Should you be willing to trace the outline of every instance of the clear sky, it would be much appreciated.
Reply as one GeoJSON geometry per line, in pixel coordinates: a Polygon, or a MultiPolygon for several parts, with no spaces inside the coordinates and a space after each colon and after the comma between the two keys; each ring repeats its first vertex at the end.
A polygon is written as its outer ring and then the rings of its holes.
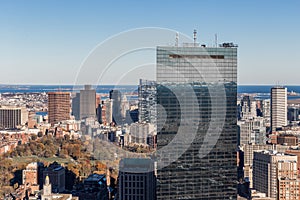
{"type": "Polygon", "coordinates": [[[287,84],[300,85],[299,73],[300,69],[300,1],[296,0],[292,1],[266,0],[237,1],[223,0],[156,0],[146,1],[136,0],[120,1],[116,0],[112,1],[44,0],[16,0],[10,1],[0,0],[0,84],[72,84],[83,61],[97,44],[111,36],[130,29],[145,27],[159,27],[172,29],[191,36],[194,29],[198,29],[198,41],[210,45],[214,44],[214,33],[218,33],[218,42],[233,42],[239,45],[238,52],[238,84],[287,84]]]}

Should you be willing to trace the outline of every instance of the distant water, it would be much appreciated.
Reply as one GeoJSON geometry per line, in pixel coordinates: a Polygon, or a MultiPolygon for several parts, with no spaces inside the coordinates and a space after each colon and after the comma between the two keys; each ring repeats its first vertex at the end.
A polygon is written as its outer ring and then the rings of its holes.
{"type": "MultiPolygon", "coordinates": [[[[274,86],[268,85],[250,85],[244,86],[246,85],[242,85],[238,86],[238,93],[270,93],[271,89],[274,86]]],[[[284,86],[287,87],[288,92],[295,91],[293,92],[300,93],[300,86],[284,86]]]]}
{"type": "MultiPolygon", "coordinates": [[[[83,86],[77,86],[75,87],[71,85],[63,85],[59,86],[55,85],[0,85],[0,93],[32,93],[36,92],[40,93],[41,92],[62,91],[77,92],[81,89],[83,89],[83,86]]],[[[257,97],[260,98],[269,98],[271,89],[274,86],[268,85],[239,85],[238,88],[238,93],[246,93],[250,94],[257,93],[257,97]]],[[[126,93],[137,92],[137,86],[133,85],[124,85],[120,86],[106,85],[99,85],[98,87],[94,86],[95,89],[96,87],[96,93],[108,94],[110,90],[115,89],[119,90],[123,93],[126,93]]],[[[300,86],[284,86],[287,87],[288,93],[292,91],[297,93],[300,94],[300,86]]],[[[300,98],[300,96],[289,96],[289,99],[293,99],[300,98]]]]}
{"type": "MultiPolygon", "coordinates": [[[[34,93],[51,92],[55,91],[74,92],[79,92],[79,90],[85,88],[82,86],[77,86],[75,87],[71,85],[63,85],[59,86],[55,85],[0,85],[0,93],[34,93]]],[[[137,92],[137,86],[129,85],[116,86],[110,85],[103,85],[99,86],[93,86],[93,88],[96,88],[96,93],[108,94],[110,90],[114,89],[119,90],[124,93],[133,92],[137,92]]]]}
{"type": "MultiPolygon", "coordinates": [[[[274,86],[268,85],[250,85],[244,86],[246,85],[241,85],[239,86],[238,87],[238,93],[240,94],[245,93],[252,94],[257,93],[256,98],[263,99],[271,98],[270,97],[271,88],[274,86]]],[[[293,96],[288,96],[289,101],[290,100],[295,99],[300,99],[300,86],[284,86],[286,87],[288,92],[292,92],[292,91],[298,94],[299,95],[293,96]]]]}

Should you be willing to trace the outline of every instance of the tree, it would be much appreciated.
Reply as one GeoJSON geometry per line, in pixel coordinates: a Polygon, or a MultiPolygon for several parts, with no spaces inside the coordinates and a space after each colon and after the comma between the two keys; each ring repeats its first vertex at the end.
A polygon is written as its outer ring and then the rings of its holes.
{"type": "Polygon", "coordinates": [[[44,153],[44,157],[48,158],[53,156],[52,152],[48,149],[46,149],[44,153]]]}
{"type": "Polygon", "coordinates": [[[32,135],[31,138],[32,140],[36,140],[37,139],[37,135],[32,135]]]}
{"type": "Polygon", "coordinates": [[[39,138],[43,137],[43,133],[41,131],[37,133],[39,134],[37,135],[39,138]]]}

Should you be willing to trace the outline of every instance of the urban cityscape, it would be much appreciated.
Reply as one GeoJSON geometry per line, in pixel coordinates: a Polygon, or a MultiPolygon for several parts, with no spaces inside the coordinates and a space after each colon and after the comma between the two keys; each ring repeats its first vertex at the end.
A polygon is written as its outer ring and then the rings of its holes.
{"type": "MultiPolygon", "coordinates": [[[[218,29],[219,33],[213,33],[212,42],[205,42],[202,36],[201,28],[190,27],[190,32],[182,33],[180,28],[174,29],[151,27],[142,27],[124,31],[104,39],[82,60],[79,68],[67,73],[63,66],[70,56],[57,50],[56,57],[36,55],[36,61],[54,62],[53,69],[31,66],[24,73],[23,68],[29,63],[27,59],[13,57],[20,52],[9,49],[4,58],[0,57],[1,74],[0,81],[0,200],[165,200],[182,199],[207,200],[300,200],[300,87],[296,65],[300,62],[297,57],[285,62],[293,64],[294,70],[290,71],[291,67],[285,66],[289,73],[280,75],[283,70],[270,69],[266,75],[263,66],[270,62],[271,67],[277,62],[282,62],[279,55],[269,56],[267,51],[260,58],[253,54],[245,56],[249,51],[243,39],[239,38],[221,36],[224,26],[218,29]],[[9,64],[5,65],[10,58],[15,75],[10,77],[9,64]],[[147,57],[149,49],[152,51],[150,65],[147,57]],[[19,64],[13,59],[24,61],[24,66],[19,64]],[[259,67],[249,67],[257,62],[259,67]],[[132,53],[137,53],[137,57],[132,57],[132,53]],[[141,68],[139,73],[134,70],[141,68]]],[[[46,21],[41,27],[47,27],[47,18],[56,15],[52,11],[53,2],[46,1],[35,8],[31,1],[28,9],[35,11],[41,8],[45,13],[39,13],[46,21]]],[[[12,9],[17,3],[2,3],[4,8],[12,9]]],[[[216,5],[205,2],[196,4],[204,7],[216,5]]],[[[82,8],[87,13],[83,4],[76,2],[76,9],[82,8]]],[[[94,7],[105,5],[113,9],[105,3],[93,2],[94,7]]],[[[35,51],[35,42],[25,54],[35,51]]],[[[281,4],[275,3],[277,7],[271,11],[277,13],[281,4]]],[[[287,8],[293,13],[295,6],[288,4],[287,8]]],[[[16,26],[22,26],[14,19],[9,19],[16,26]]],[[[143,3],[136,5],[141,8],[151,4],[143,3]]],[[[92,13],[100,10],[88,6],[92,13]]],[[[48,54],[53,46],[47,42],[48,54]]],[[[247,8],[239,4],[238,8],[251,9],[252,4],[247,8]]],[[[173,7],[178,11],[182,8],[178,5],[173,7]]],[[[77,22],[84,27],[87,22],[77,22]]],[[[115,8],[121,12],[121,4],[115,8]]],[[[23,45],[12,43],[17,48],[23,45]]],[[[24,8],[14,7],[20,12],[24,8]]],[[[33,21],[38,20],[35,12],[33,21]]],[[[123,7],[129,9],[132,3],[123,7]]],[[[75,53],[68,52],[76,59],[75,53]]],[[[169,8],[163,3],[162,8],[169,8]]],[[[2,15],[12,16],[6,12],[2,15]]],[[[116,19],[112,16],[111,23],[116,19]]],[[[64,3],[57,4],[72,6],[64,3]]]]}

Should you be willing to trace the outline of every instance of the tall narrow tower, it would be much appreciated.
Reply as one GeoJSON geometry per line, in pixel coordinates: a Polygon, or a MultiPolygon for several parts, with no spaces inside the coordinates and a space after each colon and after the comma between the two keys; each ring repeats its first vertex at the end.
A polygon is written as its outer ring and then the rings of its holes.
{"type": "Polygon", "coordinates": [[[41,199],[44,200],[52,200],[52,186],[50,182],[49,176],[46,176],[45,181],[43,188],[43,192],[41,196],[41,199]]]}
{"type": "Polygon", "coordinates": [[[92,89],[91,85],[85,85],[84,88],[84,90],[80,90],[80,109],[79,107],[80,113],[80,119],[82,119],[96,116],[96,93],[95,89],[92,89]]]}
{"type": "Polygon", "coordinates": [[[287,88],[277,86],[272,88],[271,89],[271,124],[272,132],[279,128],[283,128],[282,127],[287,125],[287,88]]]}

